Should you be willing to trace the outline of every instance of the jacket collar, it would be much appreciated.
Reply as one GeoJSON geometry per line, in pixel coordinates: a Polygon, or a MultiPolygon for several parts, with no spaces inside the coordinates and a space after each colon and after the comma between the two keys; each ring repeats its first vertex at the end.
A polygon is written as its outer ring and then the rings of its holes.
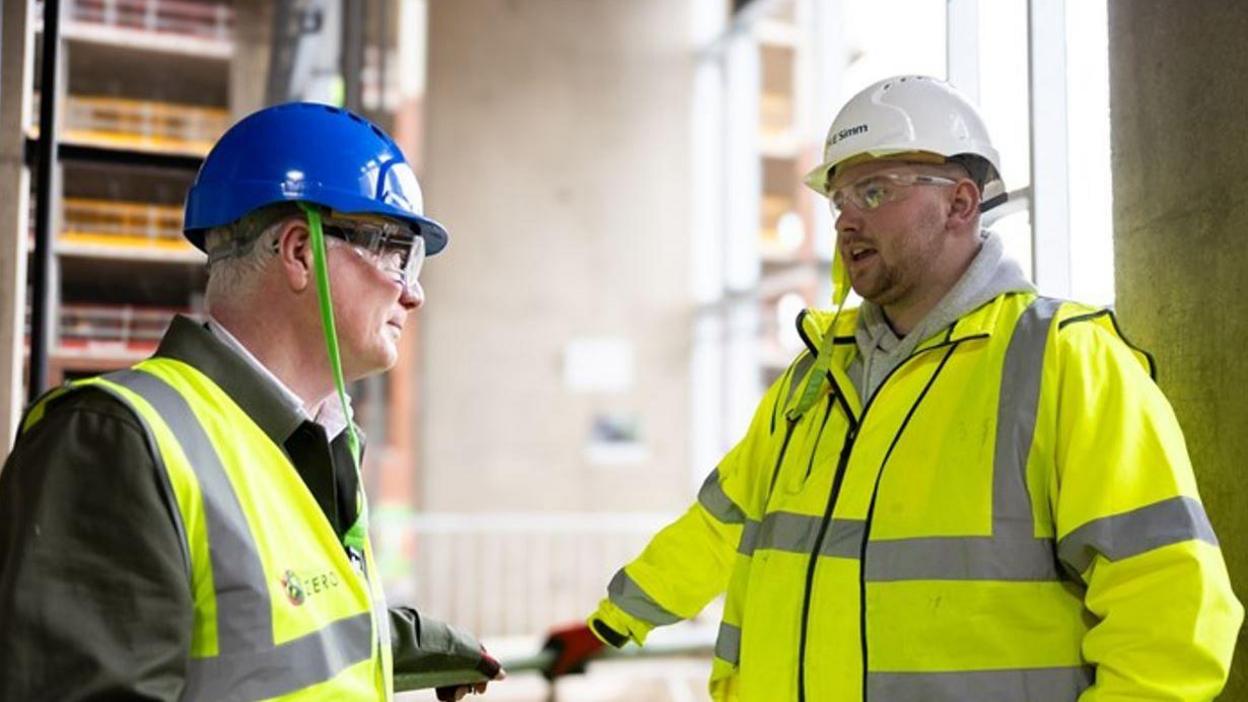
{"type": "Polygon", "coordinates": [[[280,390],[269,379],[264,377],[245,360],[203,326],[184,316],[176,315],[157,349],[155,356],[181,361],[197,369],[222,389],[277,445],[282,446],[294,431],[305,419],[299,411],[291,406],[280,390]]]}
{"type": "MultiPolygon", "coordinates": [[[[998,319],[1002,312],[1004,299],[1012,295],[1030,295],[1034,293],[1014,292],[1001,294],[959,318],[951,327],[944,327],[921,342],[915,351],[974,338],[991,336],[996,329],[998,319]]],[[[837,336],[835,343],[837,347],[855,345],[854,332],[860,310],[855,308],[843,310],[838,320],[833,310],[810,309],[798,317],[798,330],[811,352],[816,353],[825,335],[832,330],[837,336]],[[831,328],[835,319],[835,329],[831,328]]]]}
{"type": "MultiPolygon", "coordinates": [[[[860,310],[856,308],[844,309],[839,316],[832,310],[805,309],[797,318],[797,329],[812,358],[817,356],[826,334],[834,332],[834,360],[828,370],[833,386],[846,405],[845,409],[852,421],[857,422],[862,412],[862,402],[845,372],[858,349],[853,334],[860,310]]],[[[951,325],[928,337],[912,352],[917,353],[971,339],[988,338],[994,333],[998,319],[1007,305],[1006,301],[1015,295],[1034,296],[1031,292],[1009,292],[1003,293],[964,315],[951,325]]],[[[797,399],[790,397],[789,406],[793,406],[797,399]]]]}

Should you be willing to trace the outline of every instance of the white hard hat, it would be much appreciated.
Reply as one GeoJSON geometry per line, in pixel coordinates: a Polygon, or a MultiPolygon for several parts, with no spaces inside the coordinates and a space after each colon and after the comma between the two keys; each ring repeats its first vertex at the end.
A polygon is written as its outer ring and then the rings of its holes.
{"type": "Polygon", "coordinates": [[[825,196],[836,167],[840,164],[860,156],[877,158],[917,152],[932,154],[961,163],[981,185],[984,209],[1004,202],[1004,186],[1000,177],[1000,157],[992,145],[984,122],[973,104],[949,83],[927,76],[909,75],[889,78],[870,85],[850,99],[836,116],[826,137],[823,163],[806,175],[805,184],[825,196]]]}

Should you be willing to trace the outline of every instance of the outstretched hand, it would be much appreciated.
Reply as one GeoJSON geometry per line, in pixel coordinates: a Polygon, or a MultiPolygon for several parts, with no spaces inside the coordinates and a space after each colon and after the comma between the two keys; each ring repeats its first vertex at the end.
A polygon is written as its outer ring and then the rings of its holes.
{"type": "MultiPolygon", "coordinates": [[[[553,660],[540,672],[549,680],[563,675],[583,673],[589,660],[596,656],[605,647],[603,641],[588,625],[580,623],[551,629],[541,651],[553,654],[553,660]]],[[[617,637],[620,641],[620,646],[625,641],[623,636],[608,629],[604,633],[614,634],[609,640],[617,637]]],[[[600,621],[594,620],[601,633],[605,626],[600,621]]]]}
{"type": "Polygon", "coordinates": [[[488,653],[483,646],[480,651],[481,657],[477,664],[477,670],[487,676],[489,680],[477,683],[454,686],[447,686],[436,688],[437,699],[443,702],[451,702],[460,700],[468,694],[484,694],[490,682],[505,680],[506,674],[498,660],[488,653]]]}

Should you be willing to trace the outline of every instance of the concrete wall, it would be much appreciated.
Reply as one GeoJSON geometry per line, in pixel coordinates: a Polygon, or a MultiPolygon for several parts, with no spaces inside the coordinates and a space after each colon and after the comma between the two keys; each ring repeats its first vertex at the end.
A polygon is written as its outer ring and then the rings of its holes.
{"type": "MultiPolygon", "coordinates": [[[[1248,80],[1248,6],[1239,0],[1202,0],[1198,2],[1137,0],[1109,3],[1111,104],[1115,230],[1116,296],[1126,334],[1157,356],[1160,384],[1172,402],[1184,429],[1205,504],[1219,536],[1239,597],[1248,596],[1248,494],[1243,485],[1248,459],[1248,194],[1244,171],[1248,160],[1248,80]]],[[[1242,632],[1231,682],[1221,700],[1248,700],[1248,649],[1242,632]]]]}
{"type": "Polygon", "coordinates": [[[447,253],[427,263],[422,399],[423,509],[435,511],[675,510],[689,501],[687,368],[692,324],[689,285],[689,95],[694,57],[690,41],[688,0],[431,0],[429,21],[429,71],[424,179],[427,210],[450,228],[453,241],[447,253]],[[623,393],[570,393],[562,379],[564,349],[572,339],[602,336],[625,338],[635,351],[635,383],[623,393]],[[586,460],[584,450],[593,414],[602,411],[636,412],[649,458],[634,465],[600,466],[586,460]]]}

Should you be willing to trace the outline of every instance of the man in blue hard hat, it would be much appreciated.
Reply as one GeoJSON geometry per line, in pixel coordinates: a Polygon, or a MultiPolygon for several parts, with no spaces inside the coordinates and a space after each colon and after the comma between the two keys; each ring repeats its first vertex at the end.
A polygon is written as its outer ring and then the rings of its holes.
{"type": "Polygon", "coordinates": [[[395,673],[447,673],[442,678],[469,681],[438,689],[439,699],[458,699],[504,676],[500,666],[473,637],[404,607],[387,608],[367,529],[367,503],[359,470],[361,439],[352,421],[344,383],[392,368],[406,317],[424,302],[418,278],[424,258],[445,248],[447,231],[424,214],[419,184],[396,144],[377,127],[347,110],[298,102],[262,110],[237,123],[214,145],[187,197],[184,235],[208,256],[207,323],[176,317],[154,355],[129,369],[77,382],[50,391],[28,410],[0,481],[0,699],[152,699],[156,700],[391,699],[395,673]]]}

